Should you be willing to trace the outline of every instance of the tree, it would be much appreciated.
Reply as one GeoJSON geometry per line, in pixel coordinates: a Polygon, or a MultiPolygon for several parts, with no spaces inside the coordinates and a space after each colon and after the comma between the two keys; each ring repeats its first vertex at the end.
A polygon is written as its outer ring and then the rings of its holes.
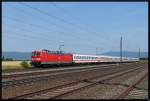
{"type": "Polygon", "coordinates": [[[7,58],[4,60],[9,61],[13,61],[13,58],[7,58]]]}

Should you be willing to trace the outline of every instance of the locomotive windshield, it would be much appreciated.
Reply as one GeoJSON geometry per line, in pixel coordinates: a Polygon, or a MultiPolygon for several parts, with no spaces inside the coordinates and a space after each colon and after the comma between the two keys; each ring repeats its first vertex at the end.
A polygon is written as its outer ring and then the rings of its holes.
{"type": "Polygon", "coordinates": [[[40,54],[40,52],[32,52],[32,56],[39,56],[40,54]]]}
{"type": "Polygon", "coordinates": [[[49,54],[64,54],[64,51],[52,51],[44,49],[41,51],[44,51],[49,54]]]}

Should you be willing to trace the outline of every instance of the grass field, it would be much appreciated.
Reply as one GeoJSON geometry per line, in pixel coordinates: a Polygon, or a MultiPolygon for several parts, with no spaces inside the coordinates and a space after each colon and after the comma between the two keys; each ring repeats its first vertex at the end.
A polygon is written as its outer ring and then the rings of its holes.
{"type": "MultiPolygon", "coordinates": [[[[2,61],[2,70],[11,69],[26,69],[19,64],[23,61],[2,61]]],[[[27,61],[29,66],[28,68],[31,68],[31,66],[29,62],[31,61],[27,61]]]]}

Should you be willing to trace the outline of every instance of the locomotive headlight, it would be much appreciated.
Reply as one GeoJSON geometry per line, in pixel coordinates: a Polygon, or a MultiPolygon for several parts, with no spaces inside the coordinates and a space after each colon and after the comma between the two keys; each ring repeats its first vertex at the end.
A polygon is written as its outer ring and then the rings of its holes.
{"type": "Polygon", "coordinates": [[[36,60],[40,60],[40,58],[36,58],[36,60]]]}

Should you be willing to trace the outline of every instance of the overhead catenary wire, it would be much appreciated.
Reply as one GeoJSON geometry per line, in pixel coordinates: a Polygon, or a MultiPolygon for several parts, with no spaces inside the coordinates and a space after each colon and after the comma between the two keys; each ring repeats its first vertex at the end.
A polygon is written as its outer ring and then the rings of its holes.
{"type": "MultiPolygon", "coordinates": [[[[25,37],[31,39],[35,39],[39,40],[43,39],[48,42],[46,44],[52,45],[52,44],[57,43],[55,44],[59,45],[59,42],[57,41],[53,41],[43,37],[36,36],[23,34],[22,33],[20,34],[21,33],[16,31],[14,32],[13,32],[9,30],[9,34],[10,32],[14,34],[10,34],[8,35],[13,35],[25,37]],[[16,32],[17,32],[17,33],[16,34],[16,32]]],[[[79,45],[76,43],[72,43],[69,45],[79,45]]],[[[40,43],[41,43],[45,44],[45,42],[41,41],[40,43]]],[[[85,45],[81,43],[80,45],[84,45],[83,46],[85,45]]],[[[7,31],[8,31],[8,30],[7,29],[7,31]]]]}
{"type": "MultiPolygon", "coordinates": [[[[27,23],[23,21],[19,20],[18,19],[6,16],[4,16],[2,17],[6,19],[6,18],[10,18],[8,19],[12,20],[16,22],[20,22],[20,23],[29,25],[33,27],[39,28],[43,28],[47,30],[49,29],[46,27],[41,26],[36,24],[27,23]]],[[[86,43],[85,45],[88,46],[92,47],[94,45],[90,45],[86,43]]],[[[45,34],[44,32],[43,34],[45,34]]]]}
{"type": "MultiPolygon", "coordinates": [[[[69,14],[71,13],[66,13],[67,11],[63,8],[57,5],[56,3],[52,2],[52,5],[56,7],[59,11],[63,12],[65,15],[71,16],[72,17],[70,18],[75,18],[74,20],[77,19],[76,21],[80,21],[80,26],[78,22],[78,24],[73,23],[76,25],[79,25],[77,26],[83,29],[81,30],[83,30],[89,33],[94,33],[95,36],[95,34],[99,36],[99,35],[95,30],[93,27],[94,30],[92,30],[88,29],[91,28],[91,26],[89,27],[89,25],[88,24],[84,22],[85,23],[82,22],[78,19],[77,18],[76,16],[76,18],[74,17],[69,14]],[[81,25],[82,25],[82,26],[81,27],[81,25]],[[83,26],[84,26],[85,27],[83,27],[83,26]],[[87,26],[88,26],[88,27],[87,28],[87,26]]],[[[105,40],[104,37],[105,36],[100,36],[104,38],[100,38],[105,40]]],[[[103,35],[104,35],[104,34],[103,33],[103,35]]],[[[107,38],[108,40],[108,37],[107,38]]]]}
{"type": "MultiPolygon", "coordinates": [[[[31,6],[25,3],[19,3],[22,4],[37,11],[41,13],[50,17],[52,17],[63,22],[71,25],[75,27],[77,27],[81,30],[85,31],[84,29],[77,25],[73,23],[61,18],[54,15],[41,10],[39,8],[31,6]]],[[[86,32],[87,32],[88,31],[86,31],[86,32]]]]}
{"type": "MultiPolygon", "coordinates": [[[[87,44],[87,42],[90,43],[92,43],[91,40],[89,41],[87,41],[85,45],[85,46],[96,47],[98,46],[94,46],[94,42],[92,45],[87,44]]],[[[41,28],[41,27],[45,29],[45,27],[40,26],[36,24],[32,24],[30,23],[31,26],[33,26],[33,25],[37,27],[41,28]]],[[[47,26],[46,28],[47,32],[49,29],[47,26]]],[[[34,14],[29,14],[32,15],[34,14]]],[[[24,23],[26,22],[21,22],[24,23]]],[[[41,20],[43,20],[42,18],[41,20]]],[[[46,21],[46,20],[45,19],[45,21],[46,21]]],[[[45,33],[44,32],[44,34],[45,34],[45,33]]],[[[47,35],[48,35],[48,34],[47,33],[47,35]]],[[[68,36],[67,35],[67,37],[68,37],[68,36]]],[[[79,36],[79,38],[80,38],[80,37],[79,36]]]]}
{"type": "MultiPolygon", "coordinates": [[[[44,11],[39,9],[39,8],[31,6],[25,3],[21,3],[19,4],[23,4],[23,5],[33,9],[41,13],[42,14],[46,15],[50,17],[58,20],[68,24],[75,27],[76,29],[77,27],[79,31],[80,30],[81,32],[81,30],[87,33],[90,33],[91,35],[91,32],[88,32],[91,30],[84,29],[76,24],[73,23],[69,21],[56,16],[50,13],[48,13],[44,11]]],[[[101,39],[102,41],[103,39],[104,38],[101,39]]],[[[93,33],[93,32],[92,31],[92,33],[93,33]]],[[[94,33],[95,35],[95,32],[94,33]]],[[[108,38],[107,37],[107,39],[108,39],[108,38]]],[[[105,40],[106,39],[104,39],[104,40],[105,40]]]]}
{"type": "MultiPolygon", "coordinates": [[[[16,38],[18,38],[25,41],[23,42],[26,43],[26,41],[31,41],[33,44],[33,42],[37,43],[36,42],[32,40],[38,40],[34,38],[35,39],[27,37],[20,35],[22,36],[18,35],[20,36],[13,34],[8,34],[10,35],[6,34],[4,35],[3,36],[3,41],[5,37],[6,39],[7,37],[7,41],[9,37],[9,39],[16,38]]],[[[42,47],[43,49],[43,45],[44,46],[49,47],[50,47],[49,43],[48,42],[46,43],[41,43],[43,42],[33,45],[35,46],[39,46],[39,44],[42,45],[42,47]]],[[[29,45],[31,44],[22,44],[25,46],[29,45]]],[[[33,47],[31,48],[35,49],[37,48],[33,47]]],[[[3,44],[5,44],[4,42],[3,44]]],[[[8,42],[9,42],[9,41],[8,40],[8,42]]]]}
{"type": "MultiPolygon", "coordinates": [[[[19,8],[13,7],[14,8],[18,11],[20,11],[22,13],[27,14],[34,17],[35,18],[40,18],[40,21],[44,21],[46,23],[52,23],[50,24],[57,27],[57,29],[60,28],[66,28],[64,26],[58,27],[56,23],[52,22],[49,21],[51,20],[48,20],[44,19],[39,16],[38,17],[32,13],[28,14],[30,13],[28,13],[24,10],[19,8]]],[[[61,34],[59,33],[63,34],[61,33],[66,34],[68,34],[64,32],[59,30],[55,30],[55,33],[56,32],[60,32],[56,34],[61,34]]],[[[53,28],[47,27],[49,30],[54,30],[53,28]]],[[[80,38],[80,37],[75,36],[75,37],[80,38]]],[[[74,35],[73,33],[72,35],[74,35]]],[[[43,32],[43,34],[44,34],[44,33],[43,32]]]]}
{"type": "MultiPolygon", "coordinates": [[[[13,33],[13,34],[9,34],[10,35],[22,36],[22,37],[25,37],[27,39],[28,37],[29,39],[38,39],[38,40],[44,39],[44,41],[47,41],[48,44],[51,44],[53,42],[53,43],[57,43],[46,38],[43,38],[43,37],[33,36],[33,35],[26,35],[26,34],[22,34],[22,33],[20,33],[20,32],[16,33],[17,31],[13,32],[9,30],[9,33],[13,33]]],[[[4,36],[5,34],[3,34],[4,36]]],[[[45,42],[43,44],[45,44],[45,42]]],[[[42,42],[41,43],[42,43],[42,42]]]]}
{"type": "MultiPolygon", "coordinates": [[[[16,22],[20,22],[20,23],[29,25],[33,27],[33,26],[38,28],[42,28],[42,26],[35,24],[27,23],[23,21],[19,20],[18,19],[6,16],[3,16],[4,20],[5,19],[7,18],[16,22]]],[[[86,43],[85,42],[84,46],[95,47],[92,45],[90,45],[86,43]]],[[[48,28],[44,27],[43,28],[48,30],[48,28]]],[[[51,41],[53,41],[52,39],[51,41]]],[[[57,40],[56,39],[56,41],[57,41],[57,40]]],[[[82,42],[82,44],[83,44],[83,43],[82,42]]]]}

